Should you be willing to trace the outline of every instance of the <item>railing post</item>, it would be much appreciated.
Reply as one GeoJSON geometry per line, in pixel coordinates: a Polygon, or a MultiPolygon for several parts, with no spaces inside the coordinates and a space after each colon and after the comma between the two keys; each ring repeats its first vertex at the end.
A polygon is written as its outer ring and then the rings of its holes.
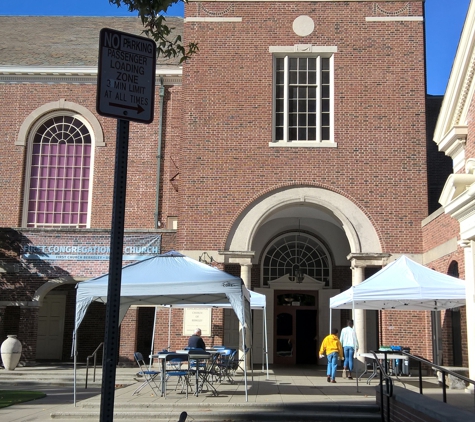
{"type": "Polygon", "coordinates": [[[418,361],[419,377],[419,387],[420,393],[422,396],[423,392],[422,375],[422,362],[420,361],[418,361]]]}
{"type": "Polygon", "coordinates": [[[85,389],[87,389],[88,385],[88,374],[89,360],[89,356],[86,361],[86,374],[85,389]]]}
{"type": "Polygon", "coordinates": [[[96,372],[97,356],[97,354],[95,354],[94,357],[94,367],[93,378],[93,382],[95,382],[96,372]]]}
{"type": "Polygon", "coordinates": [[[443,379],[442,383],[443,395],[443,402],[446,403],[447,401],[446,384],[446,380],[445,371],[442,371],[442,375],[443,379]]]}

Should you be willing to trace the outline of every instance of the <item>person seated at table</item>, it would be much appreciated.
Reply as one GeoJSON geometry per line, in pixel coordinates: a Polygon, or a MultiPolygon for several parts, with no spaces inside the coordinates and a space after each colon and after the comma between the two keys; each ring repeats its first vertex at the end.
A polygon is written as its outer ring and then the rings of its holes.
{"type": "Polygon", "coordinates": [[[197,348],[201,349],[206,350],[206,347],[204,342],[202,338],[201,337],[201,330],[200,328],[196,328],[193,335],[189,338],[188,343],[188,347],[191,348],[197,348]]]}

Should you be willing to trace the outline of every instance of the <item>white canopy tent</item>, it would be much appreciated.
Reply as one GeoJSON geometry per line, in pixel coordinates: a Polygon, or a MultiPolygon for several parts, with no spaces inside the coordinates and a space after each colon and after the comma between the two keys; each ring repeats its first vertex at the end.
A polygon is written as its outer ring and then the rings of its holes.
{"type": "Polygon", "coordinates": [[[360,284],[352,287],[330,299],[330,309],[337,309],[395,310],[424,310],[435,311],[463,306],[466,304],[466,298],[465,281],[438,272],[417,263],[403,255],[360,284]]]}
{"type": "MultiPolygon", "coordinates": [[[[175,251],[170,252],[125,266],[122,270],[120,309],[120,322],[131,305],[143,306],[164,305],[178,306],[182,305],[195,306],[226,304],[233,308],[243,327],[242,334],[244,344],[245,330],[251,327],[250,294],[241,279],[185,256],[175,251]]],[[[76,318],[73,341],[75,376],[76,371],[77,331],[85,315],[88,306],[94,301],[107,303],[107,296],[109,275],[105,275],[77,284],[76,318]]],[[[245,396],[247,402],[247,368],[244,362],[245,396]]],[[[74,383],[74,400],[76,396],[76,383],[74,383]]]]}
{"type": "MultiPolygon", "coordinates": [[[[403,255],[360,284],[352,287],[330,299],[330,331],[332,327],[332,309],[352,309],[354,314],[354,309],[377,310],[401,310],[436,311],[458,307],[466,305],[466,298],[465,281],[441,273],[419,264],[403,255]]],[[[438,344],[438,333],[436,329],[436,344],[438,344]]]]}

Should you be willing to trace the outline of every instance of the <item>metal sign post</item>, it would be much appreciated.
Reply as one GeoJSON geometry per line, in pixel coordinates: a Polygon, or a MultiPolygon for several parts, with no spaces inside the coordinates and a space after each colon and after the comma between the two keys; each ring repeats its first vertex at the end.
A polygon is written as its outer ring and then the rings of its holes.
{"type": "Polygon", "coordinates": [[[117,119],[116,151],[112,219],[108,287],[103,365],[103,376],[101,390],[100,422],[113,421],[115,391],[115,385],[119,338],[119,321],[123,241],[125,212],[125,199],[127,172],[129,131],[129,121],[117,119]]]}
{"type": "Polygon", "coordinates": [[[144,123],[153,122],[156,63],[156,46],[153,40],[105,28],[100,31],[99,64],[96,104],[96,110],[100,115],[117,118],[116,150],[110,252],[103,367],[103,375],[101,393],[100,422],[113,421],[117,357],[119,353],[119,322],[125,210],[129,133],[129,120],[144,123]]]}

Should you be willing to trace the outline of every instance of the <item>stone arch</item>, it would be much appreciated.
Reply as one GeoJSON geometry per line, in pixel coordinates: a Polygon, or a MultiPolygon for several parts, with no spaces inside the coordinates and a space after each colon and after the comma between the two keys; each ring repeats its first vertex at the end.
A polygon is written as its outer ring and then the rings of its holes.
{"type": "Polygon", "coordinates": [[[37,289],[33,296],[33,302],[37,302],[41,306],[44,298],[51,290],[62,285],[69,284],[77,284],[79,281],[71,277],[63,277],[51,280],[50,280],[37,289]]]}
{"type": "Polygon", "coordinates": [[[311,187],[292,187],[275,191],[254,201],[240,216],[230,230],[226,244],[227,251],[250,251],[252,242],[257,231],[271,215],[284,207],[302,205],[324,209],[340,222],[341,226],[347,237],[352,253],[362,253],[366,252],[381,253],[382,247],[376,230],[370,220],[360,208],[350,200],[342,195],[326,189],[311,187]]]}
{"type": "Polygon", "coordinates": [[[61,100],[48,103],[41,106],[30,113],[21,125],[15,145],[20,145],[25,146],[27,143],[28,136],[30,129],[37,119],[51,112],[63,109],[72,111],[77,113],[87,120],[91,126],[93,131],[94,146],[105,146],[103,131],[101,126],[94,114],[85,107],[78,104],[61,99],[61,100]]]}

